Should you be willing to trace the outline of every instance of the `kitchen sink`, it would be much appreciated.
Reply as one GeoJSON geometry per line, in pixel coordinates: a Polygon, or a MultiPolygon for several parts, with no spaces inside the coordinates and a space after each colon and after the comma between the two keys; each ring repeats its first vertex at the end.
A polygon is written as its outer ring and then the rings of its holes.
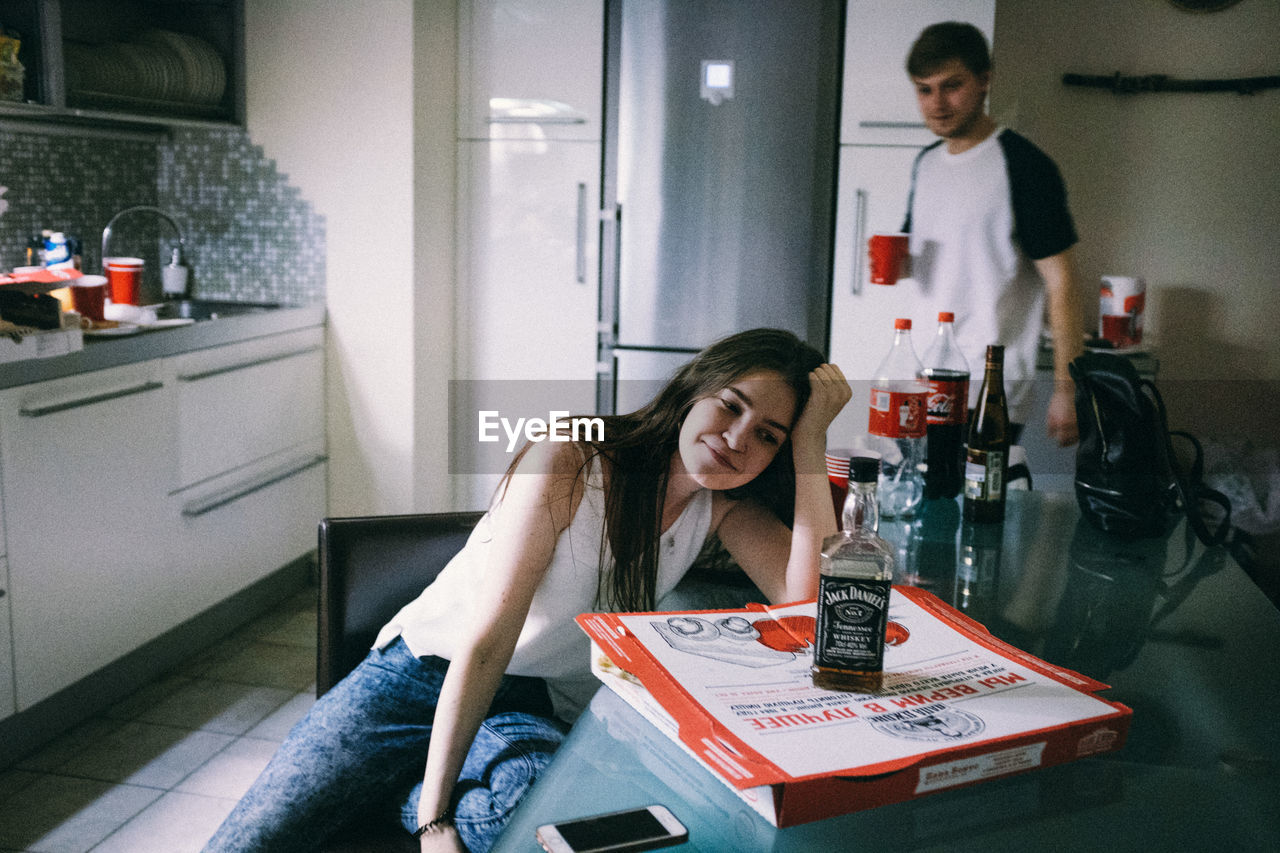
{"type": "Polygon", "coordinates": [[[279,303],[255,303],[218,300],[186,299],[166,302],[157,307],[157,319],[190,319],[201,321],[268,311],[281,307],[279,303]]]}

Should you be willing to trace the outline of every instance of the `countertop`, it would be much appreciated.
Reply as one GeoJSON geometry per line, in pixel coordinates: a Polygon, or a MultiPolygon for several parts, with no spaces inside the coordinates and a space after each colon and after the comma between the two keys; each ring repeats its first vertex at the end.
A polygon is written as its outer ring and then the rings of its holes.
{"type": "Polygon", "coordinates": [[[325,305],[318,303],[313,305],[275,308],[249,313],[198,321],[191,325],[147,331],[129,336],[106,338],[85,338],[83,350],[59,356],[11,362],[0,365],[0,389],[7,388],[219,346],[324,324],[325,305]]]}
{"type": "MultiPolygon", "coordinates": [[[[1091,349],[1089,351],[1106,352],[1122,356],[1130,360],[1140,375],[1151,377],[1157,376],[1159,366],[1159,359],[1149,346],[1142,346],[1120,349],[1091,349]]],[[[1052,372],[1054,368],[1054,352],[1051,342],[1042,341],[1037,353],[1036,366],[1037,371],[1047,371],[1052,372]]]]}

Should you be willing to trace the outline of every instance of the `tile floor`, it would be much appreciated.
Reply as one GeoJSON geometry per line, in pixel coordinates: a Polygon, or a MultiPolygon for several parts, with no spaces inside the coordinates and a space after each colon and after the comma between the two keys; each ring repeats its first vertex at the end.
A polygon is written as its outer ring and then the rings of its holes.
{"type": "Polygon", "coordinates": [[[316,633],[315,588],[307,588],[187,663],[0,773],[0,851],[47,851],[51,853],[176,853],[199,851],[263,767],[293,724],[307,711],[314,699],[316,633]]]}

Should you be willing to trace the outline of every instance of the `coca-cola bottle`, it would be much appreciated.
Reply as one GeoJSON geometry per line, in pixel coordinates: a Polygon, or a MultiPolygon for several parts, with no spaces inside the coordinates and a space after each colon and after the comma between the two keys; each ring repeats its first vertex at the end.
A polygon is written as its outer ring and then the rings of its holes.
{"type": "Polygon", "coordinates": [[[895,336],[890,350],[877,369],[872,385],[869,412],[869,430],[871,447],[881,455],[881,470],[878,489],[880,512],[887,519],[911,514],[922,499],[924,452],[926,425],[927,387],[918,379],[923,367],[914,350],[911,339],[911,319],[895,319],[895,336]]]}
{"type": "Polygon", "coordinates": [[[923,369],[919,377],[928,385],[926,460],[924,484],[924,499],[955,498],[963,488],[968,391],[970,377],[969,366],[957,343],[954,330],[954,313],[941,311],[938,315],[938,327],[933,342],[923,358],[923,369]]]}

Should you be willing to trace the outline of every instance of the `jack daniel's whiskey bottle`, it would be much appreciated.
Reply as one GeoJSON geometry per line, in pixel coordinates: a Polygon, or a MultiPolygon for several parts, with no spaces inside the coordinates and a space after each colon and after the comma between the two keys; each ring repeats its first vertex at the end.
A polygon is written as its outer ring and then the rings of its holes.
{"type": "Polygon", "coordinates": [[[881,687],[889,597],[894,565],[894,552],[891,546],[877,535],[879,516],[876,490],[880,466],[878,457],[854,457],[850,460],[849,489],[843,511],[843,530],[824,540],[820,565],[813,684],[824,689],[872,693],[881,687]]]}

